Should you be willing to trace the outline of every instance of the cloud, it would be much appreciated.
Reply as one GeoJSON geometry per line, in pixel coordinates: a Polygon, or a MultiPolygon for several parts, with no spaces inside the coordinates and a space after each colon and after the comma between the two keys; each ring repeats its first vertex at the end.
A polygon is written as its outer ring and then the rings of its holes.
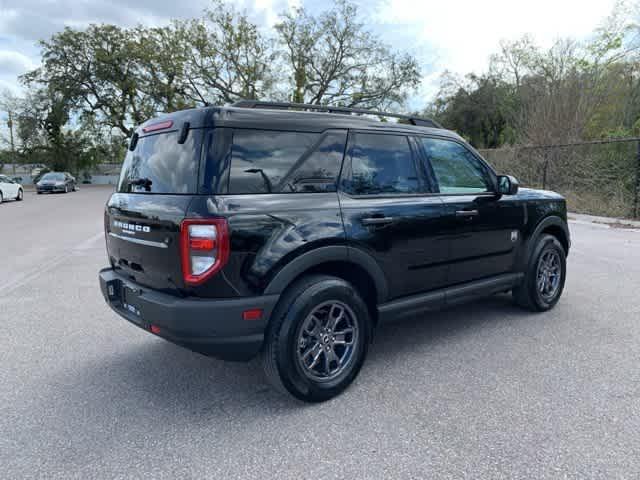
{"type": "MultiPolygon", "coordinates": [[[[74,0],[60,0],[53,2],[38,0],[4,0],[0,17],[0,36],[12,36],[23,40],[36,41],[48,38],[54,33],[61,30],[66,26],[82,27],[94,23],[110,23],[122,26],[132,26],[137,24],[152,25],[163,25],[174,19],[179,19],[199,17],[205,8],[213,7],[213,3],[208,0],[192,0],[178,3],[174,0],[105,0],[82,1],[74,0]]],[[[299,3],[295,0],[239,0],[231,3],[241,10],[245,9],[254,21],[268,25],[274,23],[278,13],[287,9],[289,5],[299,3]]]]}
{"type": "Polygon", "coordinates": [[[509,0],[437,2],[418,2],[414,0],[383,0],[379,5],[376,17],[382,23],[404,25],[407,33],[414,37],[417,43],[423,42],[432,45],[437,51],[435,61],[439,68],[464,73],[472,71],[479,72],[485,69],[489,55],[497,50],[498,42],[502,39],[515,39],[529,32],[544,46],[550,46],[557,38],[569,36],[581,38],[591,33],[612,10],[615,0],[603,0],[588,2],[581,0],[539,0],[531,2],[509,0]]]}
{"type": "MultiPolygon", "coordinates": [[[[3,87],[9,86],[13,91],[19,91],[20,87],[17,81],[17,76],[37,66],[39,59],[38,41],[47,39],[67,26],[83,28],[92,23],[110,23],[125,27],[139,24],[148,25],[164,25],[175,19],[196,18],[200,16],[205,8],[213,7],[211,0],[191,0],[184,2],[177,2],[173,0],[137,0],[133,3],[129,0],[59,0],[55,1],[33,0],[0,0],[0,71],[0,81],[3,87]]],[[[237,0],[232,2],[239,10],[246,10],[252,20],[260,25],[271,26],[276,22],[278,14],[287,10],[290,6],[299,4],[300,0],[237,0]]]]}
{"type": "Polygon", "coordinates": [[[44,2],[40,0],[4,0],[0,20],[0,34],[34,42],[48,37],[67,26],[85,26],[91,23],[110,23],[126,26],[142,23],[162,24],[173,18],[184,18],[198,16],[209,3],[205,0],[182,2],[163,0],[138,0],[134,3],[123,0],[96,0],[92,1],[60,0],[56,2],[44,2]]]}
{"type": "MultiPolygon", "coordinates": [[[[440,73],[446,69],[463,74],[471,71],[480,72],[486,68],[489,55],[496,51],[500,39],[512,39],[531,32],[542,45],[550,45],[555,38],[566,36],[583,37],[587,35],[610,13],[615,0],[586,1],[582,0],[538,0],[534,2],[507,0],[486,0],[482,2],[467,0],[452,0],[445,2],[422,0],[352,0],[359,4],[366,25],[374,30],[384,42],[399,50],[408,51],[421,62],[425,77],[424,86],[418,97],[431,97],[435,91],[440,73]]],[[[192,18],[200,16],[203,9],[213,5],[210,0],[192,0],[180,2],[172,0],[38,0],[0,0],[0,51],[4,52],[0,60],[0,78],[5,84],[17,75],[39,63],[37,41],[48,37],[67,26],[84,27],[91,23],[111,23],[123,26],[130,26],[140,23],[147,25],[164,25],[174,18],[192,18]]],[[[240,9],[245,9],[253,21],[265,27],[272,26],[277,20],[278,15],[294,6],[303,6],[314,13],[328,7],[326,0],[227,0],[240,9]]]]}
{"type": "Polygon", "coordinates": [[[530,32],[541,46],[548,47],[558,38],[566,37],[583,38],[589,35],[612,11],[616,0],[585,1],[581,0],[538,0],[534,2],[507,0],[466,1],[462,0],[445,2],[406,0],[377,0],[371,19],[383,30],[396,32],[394,45],[403,44],[414,48],[413,52],[426,67],[419,99],[413,98],[412,106],[422,105],[437,92],[441,74],[446,70],[461,74],[472,72],[479,73],[486,71],[490,55],[497,51],[500,40],[516,39],[530,32]]]}
{"type": "Polygon", "coordinates": [[[16,51],[0,50],[0,75],[7,76],[16,75],[20,75],[36,67],[36,65],[28,56],[16,51]]]}

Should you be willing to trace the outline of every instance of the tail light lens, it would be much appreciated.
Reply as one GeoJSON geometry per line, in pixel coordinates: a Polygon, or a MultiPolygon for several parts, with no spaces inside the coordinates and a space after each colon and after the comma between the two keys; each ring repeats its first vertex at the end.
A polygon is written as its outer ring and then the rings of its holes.
{"type": "Polygon", "coordinates": [[[216,273],[226,264],[229,256],[229,233],[226,219],[217,218],[215,219],[184,219],[181,225],[181,254],[183,278],[187,285],[199,285],[216,273]]]}

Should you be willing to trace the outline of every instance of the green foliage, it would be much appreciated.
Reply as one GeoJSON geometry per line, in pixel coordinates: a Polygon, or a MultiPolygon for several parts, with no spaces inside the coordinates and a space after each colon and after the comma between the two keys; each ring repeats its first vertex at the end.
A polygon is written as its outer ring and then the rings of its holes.
{"type": "MultiPolygon", "coordinates": [[[[368,28],[356,6],[347,0],[336,0],[318,14],[301,7],[282,14],[273,29],[261,29],[251,21],[247,13],[222,0],[215,0],[199,19],[175,21],[163,27],[92,25],[84,29],[68,27],[40,43],[42,54],[41,67],[21,77],[28,91],[25,99],[12,107],[17,148],[20,158],[78,169],[104,159],[121,159],[125,143],[136,125],[157,114],[207,104],[229,103],[241,99],[266,99],[393,110],[403,105],[422,79],[417,59],[387,46],[368,28]]],[[[485,73],[462,76],[444,74],[438,95],[424,113],[462,134],[476,147],[489,148],[519,144],[547,144],[640,133],[640,67],[637,23],[622,1],[588,41],[559,40],[549,49],[541,49],[530,35],[500,43],[485,73]]]]}
{"type": "Polygon", "coordinates": [[[490,75],[477,76],[470,73],[463,81],[449,74],[443,83],[443,87],[437,99],[439,111],[436,115],[439,120],[448,127],[457,131],[473,144],[482,148],[495,148],[507,141],[512,141],[513,131],[509,129],[509,125],[513,123],[518,107],[518,100],[513,87],[496,76],[490,75]]]}
{"type": "Polygon", "coordinates": [[[276,27],[279,43],[284,50],[285,68],[289,73],[292,85],[291,98],[296,102],[345,106],[352,107],[381,108],[404,103],[408,93],[420,84],[420,69],[416,60],[410,55],[394,52],[369,31],[361,21],[357,7],[345,0],[338,0],[333,7],[317,16],[312,15],[302,7],[284,15],[276,27]]]}
{"type": "Polygon", "coordinates": [[[184,83],[180,81],[184,58],[178,54],[183,37],[178,27],[123,29],[113,25],[91,25],[85,30],[78,30],[68,27],[63,31],[54,35],[50,40],[41,42],[42,56],[42,67],[23,76],[24,83],[32,89],[56,93],[69,111],[81,115],[97,114],[105,127],[119,130],[124,136],[130,136],[134,126],[160,111],[172,110],[189,104],[184,94],[184,83]]]}
{"type": "Polygon", "coordinates": [[[201,18],[175,21],[165,26],[124,28],[107,24],[94,24],[82,29],[68,27],[40,43],[42,66],[20,77],[28,93],[15,112],[19,154],[22,159],[76,171],[99,161],[122,157],[124,146],[138,124],[158,114],[201,105],[229,103],[242,99],[270,99],[352,106],[385,107],[401,105],[420,81],[419,66],[414,58],[385,46],[362,22],[357,7],[346,0],[338,0],[324,12],[313,15],[302,9],[283,14],[273,30],[264,30],[252,23],[247,13],[222,0],[214,0],[201,18]]]}
{"type": "Polygon", "coordinates": [[[186,42],[183,48],[188,56],[185,75],[193,90],[191,97],[197,101],[211,103],[222,103],[231,102],[241,99],[257,99],[269,93],[273,85],[275,73],[273,69],[276,53],[272,48],[272,42],[262,34],[256,25],[251,22],[245,12],[241,12],[219,0],[215,0],[212,8],[205,11],[204,18],[181,23],[186,42]]]}
{"type": "Polygon", "coordinates": [[[508,144],[554,144],[614,136],[622,132],[635,134],[640,116],[640,62],[637,54],[640,49],[639,30],[631,12],[620,1],[613,12],[594,33],[591,39],[582,43],[569,39],[559,39],[547,50],[538,47],[531,36],[526,35],[514,41],[500,43],[498,52],[491,57],[488,73],[479,76],[471,74],[462,79],[446,75],[443,79],[440,92],[429,109],[447,127],[455,129],[480,148],[493,148],[508,144]]]}

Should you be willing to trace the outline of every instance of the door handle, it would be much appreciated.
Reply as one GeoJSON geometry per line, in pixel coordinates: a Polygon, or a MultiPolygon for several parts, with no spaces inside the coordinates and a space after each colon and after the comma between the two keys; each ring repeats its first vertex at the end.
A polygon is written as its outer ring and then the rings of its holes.
{"type": "Polygon", "coordinates": [[[474,217],[479,215],[479,211],[477,210],[460,210],[455,212],[456,217],[474,217]]]}
{"type": "Polygon", "coordinates": [[[369,218],[365,218],[361,219],[361,223],[366,226],[375,226],[386,225],[392,223],[394,221],[393,217],[367,217],[369,218]]]}

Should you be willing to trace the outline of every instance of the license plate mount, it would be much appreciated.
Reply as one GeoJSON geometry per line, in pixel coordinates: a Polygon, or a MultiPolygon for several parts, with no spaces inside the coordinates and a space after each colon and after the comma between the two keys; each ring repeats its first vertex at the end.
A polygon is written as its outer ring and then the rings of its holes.
{"type": "Polygon", "coordinates": [[[139,292],[137,289],[131,288],[125,285],[123,285],[121,293],[122,302],[122,306],[124,310],[128,312],[132,318],[136,323],[143,324],[142,317],[138,300],[139,292]]]}

